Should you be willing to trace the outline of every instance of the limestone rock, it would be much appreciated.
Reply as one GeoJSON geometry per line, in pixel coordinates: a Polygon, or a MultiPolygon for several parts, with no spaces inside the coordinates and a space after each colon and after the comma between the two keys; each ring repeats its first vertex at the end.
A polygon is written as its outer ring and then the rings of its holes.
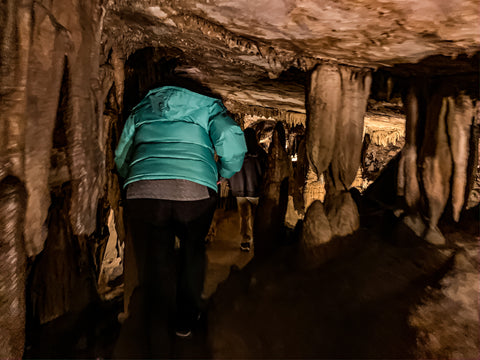
{"type": "Polygon", "coordinates": [[[425,230],[426,228],[425,224],[422,219],[418,213],[414,214],[411,214],[404,217],[403,220],[404,224],[414,232],[416,236],[421,237],[425,234],[425,230]]]}
{"type": "Polygon", "coordinates": [[[345,191],[330,195],[327,193],[325,204],[325,208],[332,232],[332,236],[345,236],[354,233],[359,228],[360,224],[358,209],[349,192],[345,191]]]}
{"type": "Polygon", "coordinates": [[[308,248],[306,249],[314,248],[330,241],[332,237],[332,232],[330,228],[330,224],[326,215],[323,204],[320,200],[315,200],[310,206],[307,211],[304,219],[301,242],[303,247],[308,248]]]}
{"type": "Polygon", "coordinates": [[[427,201],[428,207],[428,212],[429,230],[428,234],[433,243],[442,243],[441,237],[435,235],[439,233],[436,227],[448,200],[450,192],[450,181],[452,173],[452,157],[449,145],[446,125],[447,103],[447,98],[443,97],[441,93],[438,92],[432,95],[428,103],[425,128],[425,136],[420,154],[421,175],[423,182],[424,195],[427,201]]]}
{"type": "Polygon", "coordinates": [[[13,177],[8,177],[0,183],[0,230],[0,275],[0,359],[18,359],[22,358],[24,348],[26,308],[25,294],[26,266],[27,256],[22,238],[22,234],[26,202],[26,191],[20,181],[13,177]]]}
{"type": "Polygon", "coordinates": [[[473,112],[473,105],[471,99],[463,93],[456,96],[452,96],[448,98],[448,107],[447,124],[453,163],[452,190],[452,197],[453,217],[456,222],[459,222],[460,215],[465,199],[465,190],[467,183],[467,171],[469,152],[470,128],[472,124],[473,112]]]}
{"type": "Polygon", "coordinates": [[[335,149],[335,139],[337,127],[337,117],[342,101],[342,79],[338,67],[330,64],[320,65],[313,71],[311,77],[311,84],[308,90],[307,105],[306,146],[309,162],[317,175],[318,176],[326,169],[331,162],[335,149]]]}
{"type": "Polygon", "coordinates": [[[397,193],[405,198],[405,202],[410,209],[415,210],[420,200],[420,193],[419,180],[417,176],[417,155],[418,149],[417,145],[418,139],[417,133],[419,130],[419,103],[417,89],[410,87],[407,94],[404,98],[406,113],[406,117],[405,146],[402,152],[399,166],[398,177],[398,188],[397,193]]]}
{"type": "Polygon", "coordinates": [[[301,257],[302,257],[301,261],[308,267],[313,267],[321,263],[323,257],[322,246],[330,241],[332,237],[332,233],[328,219],[325,213],[322,201],[316,200],[308,207],[304,220],[302,230],[302,235],[300,241],[301,257]]]}
{"type": "MultiPolygon", "coordinates": [[[[333,152],[331,164],[331,173],[334,183],[335,189],[340,190],[348,190],[355,178],[360,164],[360,156],[363,142],[364,120],[371,83],[371,75],[369,70],[365,69],[357,69],[340,65],[339,69],[341,77],[341,101],[340,106],[335,114],[336,122],[336,129],[334,135],[334,143],[335,148],[333,152]]],[[[323,136],[331,137],[331,130],[323,136]]]]}

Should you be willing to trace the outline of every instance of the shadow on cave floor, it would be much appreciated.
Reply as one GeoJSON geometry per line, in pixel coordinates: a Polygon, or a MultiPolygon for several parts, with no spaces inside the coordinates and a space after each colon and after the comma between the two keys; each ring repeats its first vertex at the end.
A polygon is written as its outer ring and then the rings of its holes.
{"type": "MultiPolygon", "coordinates": [[[[280,246],[267,260],[249,262],[251,255],[239,252],[236,236],[229,236],[237,227],[234,212],[219,214],[221,224],[216,231],[227,235],[220,241],[215,241],[210,245],[209,256],[210,278],[206,282],[206,292],[214,292],[217,282],[227,279],[210,299],[207,318],[201,323],[197,332],[191,340],[175,340],[176,357],[189,358],[413,358],[416,336],[408,321],[409,313],[420,301],[428,286],[435,287],[450,267],[455,245],[442,248],[433,247],[418,239],[389,211],[377,208],[371,204],[363,204],[362,228],[354,235],[340,239],[334,239],[325,247],[323,263],[314,269],[305,269],[299,262],[297,245],[294,241],[280,246]],[[230,273],[230,266],[236,262],[238,267],[230,273]]],[[[121,302],[113,302],[94,305],[81,314],[71,314],[45,325],[27,349],[25,358],[110,358],[116,346],[117,357],[141,357],[127,354],[143,338],[142,324],[134,325],[117,341],[121,329],[115,317],[121,310],[121,302]]],[[[477,208],[465,216],[462,224],[445,226],[444,231],[448,240],[476,241],[477,208]]]]}
{"type": "Polygon", "coordinates": [[[364,207],[371,215],[364,216],[364,223],[374,223],[372,227],[362,227],[355,235],[341,239],[334,239],[325,251],[325,262],[314,270],[302,269],[294,255],[297,251],[295,244],[283,247],[266,261],[259,263],[252,262],[243,270],[232,274],[227,282],[220,286],[213,299],[209,327],[212,352],[217,358],[413,358],[416,344],[416,333],[409,325],[409,316],[425,294],[428,286],[436,288],[439,281],[451,267],[457,240],[475,244],[478,240],[478,208],[466,215],[463,224],[445,226],[443,230],[451,245],[442,249],[431,246],[417,238],[388,211],[364,207]]]}

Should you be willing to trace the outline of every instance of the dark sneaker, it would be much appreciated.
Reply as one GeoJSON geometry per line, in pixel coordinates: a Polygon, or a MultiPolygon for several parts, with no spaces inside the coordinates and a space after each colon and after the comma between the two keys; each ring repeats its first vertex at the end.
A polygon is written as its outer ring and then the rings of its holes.
{"type": "Polygon", "coordinates": [[[242,251],[249,252],[250,250],[250,242],[242,242],[240,248],[242,251]]]}
{"type": "Polygon", "coordinates": [[[199,311],[195,317],[193,321],[186,321],[184,318],[183,321],[180,320],[177,325],[175,332],[176,336],[182,338],[190,338],[192,335],[192,330],[196,330],[199,322],[202,316],[202,312],[199,311]]]}

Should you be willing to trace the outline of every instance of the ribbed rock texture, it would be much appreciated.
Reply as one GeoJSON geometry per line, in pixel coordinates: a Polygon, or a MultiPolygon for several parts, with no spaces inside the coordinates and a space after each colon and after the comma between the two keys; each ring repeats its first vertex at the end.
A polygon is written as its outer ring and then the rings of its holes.
{"type": "Polygon", "coordinates": [[[407,116],[406,127],[406,143],[400,160],[398,176],[398,193],[404,200],[407,211],[405,221],[419,236],[424,236],[426,240],[433,244],[440,245],[446,242],[437,225],[450,198],[452,218],[458,222],[471,186],[468,174],[475,173],[476,162],[471,160],[476,158],[474,146],[471,146],[471,136],[475,123],[474,109],[471,97],[460,88],[449,83],[434,79],[426,80],[417,80],[409,89],[404,98],[407,116]]]}
{"type": "Polygon", "coordinates": [[[22,233],[25,214],[26,191],[22,184],[17,178],[10,176],[0,181],[0,230],[0,275],[0,358],[4,359],[11,358],[22,358],[25,335],[25,276],[27,258],[22,233]]]}
{"type": "MultiPolygon", "coordinates": [[[[25,292],[33,300],[35,321],[44,322],[57,317],[70,310],[80,309],[95,297],[95,272],[103,254],[105,235],[102,231],[106,224],[96,223],[103,216],[97,210],[104,207],[106,153],[114,151],[105,145],[115,137],[107,131],[109,118],[103,118],[105,100],[114,81],[120,82],[116,96],[122,99],[123,79],[112,65],[101,68],[100,63],[116,62],[118,56],[103,54],[101,43],[102,28],[105,11],[100,1],[22,1],[6,0],[0,6],[0,98],[0,121],[3,125],[0,131],[0,181],[3,190],[1,216],[6,225],[2,229],[2,255],[8,256],[2,263],[2,273],[11,280],[0,280],[0,295],[6,304],[15,305],[15,310],[2,312],[2,321],[8,321],[0,333],[2,358],[20,358],[23,351],[23,333],[25,325],[25,292]],[[57,204],[52,205],[51,194],[65,187],[69,189],[69,196],[62,196],[61,215],[57,204]],[[33,274],[26,274],[25,263],[27,256],[31,258],[33,274]],[[32,277],[33,296],[31,288],[25,289],[27,275],[32,277]],[[8,179],[15,179],[15,190],[10,185],[8,179]],[[47,237],[50,251],[44,251],[47,237]]],[[[114,121],[118,122],[118,105],[114,121]]]]}
{"type": "MultiPolygon", "coordinates": [[[[328,64],[321,64],[312,72],[310,84],[307,95],[307,118],[306,147],[309,163],[318,176],[325,174],[327,195],[326,212],[330,224],[332,236],[344,236],[352,233],[359,228],[359,216],[355,204],[347,191],[354,180],[360,165],[365,112],[371,83],[371,73],[367,70],[328,64]]],[[[313,215],[307,211],[305,223],[313,215]]]]}

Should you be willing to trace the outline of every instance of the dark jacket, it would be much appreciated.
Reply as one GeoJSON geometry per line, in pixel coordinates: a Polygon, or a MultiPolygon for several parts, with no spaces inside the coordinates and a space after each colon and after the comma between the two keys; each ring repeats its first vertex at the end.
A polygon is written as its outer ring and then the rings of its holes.
{"type": "Polygon", "coordinates": [[[259,197],[262,189],[263,177],[266,167],[267,154],[256,141],[255,134],[252,129],[245,129],[245,137],[248,151],[245,157],[241,170],[230,178],[230,186],[233,196],[238,197],[259,197]],[[252,130],[253,135],[248,131],[252,130]]]}

